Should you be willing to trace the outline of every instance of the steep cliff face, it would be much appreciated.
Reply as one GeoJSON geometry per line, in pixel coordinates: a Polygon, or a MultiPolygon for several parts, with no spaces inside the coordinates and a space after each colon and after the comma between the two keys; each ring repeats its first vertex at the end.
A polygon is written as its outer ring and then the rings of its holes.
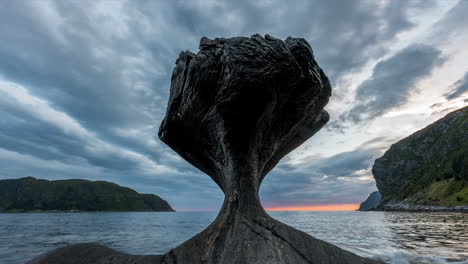
{"type": "Polygon", "coordinates": [[[399,204],[401,208],[402,203],[423,206],[455,206],[468,205],[468,106],[447,115],[443,118],[393,145],[383,156],[375,161],[372,171],[379,190],[382,195],[382,201],[380,207],[384,209],[397,209],[399,204]]]}
{"type": "Polygon", "coordinates": [[[77,179],[52,181],[37,179],[30,177],[18,179],[0,180],[0,212],[4,211],[9,212],[34,211],[174,211],[166,201],[155,195],[149,194],[140,194],[129,188],[123,187],[113,183],[101,181],[90,181],[77,179]]]}
{"type": "Polygon", "coordinates": [[[379,205],[381,197],[381,196],[380,192],[376,191],[376,192],[371,193],[367,199],[363,202],[360,205],[359,211],[365,211],[370,210],[375,208],[379,205]]]}

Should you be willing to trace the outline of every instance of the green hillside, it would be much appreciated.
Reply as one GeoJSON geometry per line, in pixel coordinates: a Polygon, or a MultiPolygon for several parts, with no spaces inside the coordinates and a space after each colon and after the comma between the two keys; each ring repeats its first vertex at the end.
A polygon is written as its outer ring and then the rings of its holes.
{"type": "Polygon", "coordinates": [[[395,144],[380,158],[375,161],[373,172],[378,188],[382,195],[382,204],[391,201],[403,201],[418,205],[452,206],[468,204],[468,106],[448,114],[448,115],[434,123],[395,144]]]}
{"type": "Polygon", "coordinates": [[[123,187],[113,183],[101,181],[90,181],[77,179],[52,181],[37,179],[30,177],[16,179],[0,180],[0,211],[9,212],[34,211],[174,211],[166,201],[155,195],[149,194],[140,194],[129,188],[123,187]]]}

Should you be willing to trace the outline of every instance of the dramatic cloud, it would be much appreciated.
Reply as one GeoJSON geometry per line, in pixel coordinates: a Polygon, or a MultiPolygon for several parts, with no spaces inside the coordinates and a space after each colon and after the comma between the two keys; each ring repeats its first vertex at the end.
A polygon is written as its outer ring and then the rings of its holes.
{"type": "Polygon", "coordinates": [[[326,204],[332,200],[336,203],[358,203],[362,198],[362,191],[368,192],[375,189],[375,184],[370,171],[374,159],[381,155],[381,150],[370,148],[359,148],[353,151],[341,153],[327,158],[315,159],[301,165],[283,165],[266,178],[264,186],[261,191],[261,196],[266,206],[280,205],[284,206],[326,204]]]}
{"type": "Polygon", "coordinates": [[[362,83],[357,89],[355,98],[358,103],[352,108],[345,117],[356,123],[368,119],[372,119],[383,114],[392,109],[406,103],[411,92],[414,89],[417,82],[431,73],[433,69],[442,64],[441,51],[433,47],[425,45],[416,44],[408,47],[399,52],[392,57],[378,63],[374,68],[370,79],[362,83]]]}
{"type": "MultiPolygon", "coordinates": [[[[112,181],[144,192],[160,194],[179,210],[195,210],[216,209],[222,202],[222,193],[209,177],[192,167],[156,138],[156,131],[165,112],[172,68],[179,53],[184,50],[197,51],[200,37],[227,37],[260,33],[282,38],[289,36],[305,37],[311,44],[317,60],[334,84],[334,94],[328,108],[337,125],[348,138],[344,139],[333,134],[322,131],[306,144],[313,144],[298,150],[305,153],[303,158],[286,157],[285,161],[268,176],[262,190],[263,203],[321,203],[356,202],[375,189],[369,170],[374,157],[391,143],[385,140],[372,145],[360,144],[371,139],[401,137],[383,134],[380,130],[366,135],[344,128],[341,123],[351,120],[363,124],[420,97],[431,97],[417,92],[435,94],[432,90],[417,86],[441,65],[442,56],[453,61],[443,64],[463,71],[451,79],[447,77],[445,88],[454,83],[448,91],[438,89],[436,97],[456,98],[466,90],[466,77],[456,82],[468,69],[459,52],[461,48],[444,46],[431,34],[423,36],[433,25],[447,41],[466,34],[466,1],[447,3],[440,1],[356,1],[310,1],[296,0],[287,2],[278,0],[258,1],[70,1],[46,0],[41,1],[0,1],[0,155],[1,179],[29,176],[52,179],[77,178],[112,181]]],[[[433,105],[429,103],[418,102],[414,105],[433,105]]]]}
{"type": "Polygon", "coordinates": [[[449,91],[444,95],[448,100],[452,100],[461,96],[465,93],[468,92],[468,71],[463,77],[463,78],[457,81],[451,86],[449,91]]]}

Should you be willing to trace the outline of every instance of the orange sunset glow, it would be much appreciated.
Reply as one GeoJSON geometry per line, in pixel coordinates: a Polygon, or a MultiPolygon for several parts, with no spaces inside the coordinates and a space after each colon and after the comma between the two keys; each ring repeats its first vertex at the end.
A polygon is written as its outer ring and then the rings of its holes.
{"type": "Polygon", "coordinates": [[[267,207],[266,210],[269,211],[354,211],[358,209],[359,208],[359,204],[327,204],[325,205],[314,205],[306,206],[308,205],[300,206],[279,206],[267,207]]]}

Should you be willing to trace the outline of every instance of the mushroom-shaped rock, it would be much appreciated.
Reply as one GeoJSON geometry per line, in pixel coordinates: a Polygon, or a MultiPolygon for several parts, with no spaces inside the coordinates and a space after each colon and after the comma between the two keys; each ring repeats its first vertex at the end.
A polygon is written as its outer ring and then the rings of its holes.
{"type": "Polygon", "coordinates": [[[260,203],[258,194],[260,185],[264,177],[278,162],[285,155],[316,133],[329,119],[327,112],[323,110],[331,94],[331,87],[328,79],[314,59],[311,47],[306,40],[299,38],[288,38],[284,41],[268,36],[254,35],[250,38],[242,37],[231,38],[201,39],[199,54],[184,51],[178,59],[172,76],[170,96],[166,114],[159,131],[159,138],[186,160],[207,174],[218,184],[225,194],[224,204],[217,218],[207,229],[167,254],[164,260],[173,263],[376,263],[317,239],[273,219],[265,212],[260,203]]]}
{"type": "MultiPolygon", "coordinates": [[[[280,159],[313,135],[328,121],[329,117],[324,108],[331,94],[331,87],[328,79],[315,60],[310,46],[305,39],[297,38],[288,38],[284,41],[268,36],[253,35],[252,37],[218,38],[213,40],[202,38],[198,53],[182,52],[176,62],[171,81],[170,95],[166,115],[159,129],[159,138],[186,160],[211,177],[224,192],[225,198],[221,211],[213,223],[203,231],[181,245],[161,256],[149,256],[143,260],[137,256],[127,255],[130,263],[142,263],[149,260],[153,263],[195,264],[200,263],[214,264],[295,263],[349,264],[380,263],[374,260],[366,259],[297,230],[271,218],[261,206],[258,193],[262,181],[267,173],[273,169],[280,159]]],[[[104,255],[90,263],[121,263],[122,253],[86,245],[87,249],[95,255],[104,255]],[[117,262],[106,262],[114,256],[117,262]]],[[[48,259],[65,256],[73,260],[77,249],[65,248],[54,251],[48,259]]],[[[80,263],[88,263],[82,253],[80,263]]],[[[50,263],[38,261],[33,263],[50,263]]]]}

